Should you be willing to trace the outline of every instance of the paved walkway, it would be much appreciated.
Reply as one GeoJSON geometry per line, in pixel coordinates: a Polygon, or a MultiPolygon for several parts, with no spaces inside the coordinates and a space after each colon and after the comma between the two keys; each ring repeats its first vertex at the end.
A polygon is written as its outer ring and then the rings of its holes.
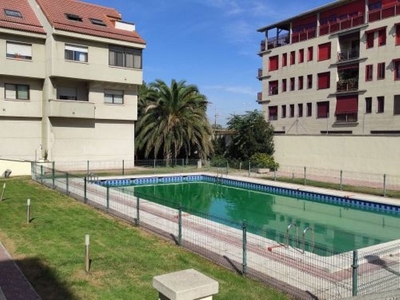
{"type": "Polygon", "coordinates": [[[40,297],[33,288],[17,265],[8,252],[0,241],[0,300],[36,300],[41,299],[40,297]]]}

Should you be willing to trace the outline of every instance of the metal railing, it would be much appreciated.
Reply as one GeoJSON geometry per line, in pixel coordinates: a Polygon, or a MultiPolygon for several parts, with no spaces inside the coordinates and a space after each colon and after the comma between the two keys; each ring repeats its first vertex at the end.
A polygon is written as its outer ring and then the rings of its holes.
{"type": "MultiPolygon", "coordinates": [[[[308,299],[312,297],[320,299],[338,299],[358,295],[363,295],[390,290],[399,286],[400,263],[398,259],[400,245],[398,241],[390,242],[383,245],[338,254],[333,250],[316,243],[313,236],[303,234],[301,245],[299,245],[299,236],[286,232],[280,232],[267,226],[259,227],[254,226],[244,220],[239,222],[226,219],[222,216],[209,214],[151,195],[141,194],[132,189],[122,187],[117,189],[96,184],[99,179],[96,175],[74,174],[53,169],[56,164],[50,168],[42,165],[32,164],[32,177],[35,181],[69,195],[82,202],[102,210],[110,214],[144,228],[173,241],[177,244],[236,271],[240,274],[260,280],[287,292],[297,299],[308,299]],[[316,252],[325,254],[316,256],[316,252]]],[[[290,174],[294,177],[302,174],[305,185],[308,178],[312,177],[306,169],[279,167],[280,171],[273,172],[276,176],[278,172],[290,174]]],[[[217,172],[229,174],[231,169],[227,166],[216,168],[217,172]]],[[[326,177],[339,177],[327,171],[326,177]]],[[[312,227],[299,228],[304,232],[312,227]]],[[[344,176],[342,171],[340,177],[342,182],[344,176]]],[[[251,168],[249,163],[248,170],[250,176],[251,168]]]]}

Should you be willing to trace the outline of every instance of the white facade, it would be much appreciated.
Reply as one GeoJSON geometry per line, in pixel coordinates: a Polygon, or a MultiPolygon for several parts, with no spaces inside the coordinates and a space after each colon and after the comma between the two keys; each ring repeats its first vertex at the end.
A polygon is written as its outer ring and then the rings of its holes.
{"type": "MultiPolygon", "coordinates": [[[[46,1],[27,0],[33,13],[41,23],[45,33],[33,33],[29,31],[0,28],[0,128],[0,157],[14,159],[37,160],[45,158],[56,161],[79,160],[133,160],[135,154],[134,135],[137,116],[137,99],[138,87],[143,82],[141,59],[145,43],[141,40],[134,42],[123,37],[120,39],[101,34],[97,36],[77,31],[56,29],[52,24],[51,15],[46,16],[42,8],[46,1]],[[22,50],[30,51],[31,57],[9,56],[6,52],[13,46],[17,49],[19,44],[23,45],[22,50]],[[113,49],[121,50],[124,57],[124,65],[111,59],[113,49]]],[[[96,5],[77,3],[81,5],[87,5],[94,9],[103,9],[96,5]]],[[[108,27],[102,26],[101,30],[106,31],[108,27]]],[[[75,1],[68,1],[71,5],[75,5],[75,1]]]]}

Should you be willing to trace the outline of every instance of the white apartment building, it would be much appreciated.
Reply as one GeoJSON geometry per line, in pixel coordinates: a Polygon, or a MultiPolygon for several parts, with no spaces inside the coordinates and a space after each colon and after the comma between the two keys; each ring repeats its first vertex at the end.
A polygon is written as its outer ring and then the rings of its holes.
{"type": "Polygon", "coordinates": [[[134,141],[137,116],[137,106],[138,86],[142,84],[142,52],[145,47],[145,42],[136,32],[134,24],[123,21],[120,13],[114,9],[74,0],[1,0],[0,6],[0,158],[37,160],[45,158],[56,161],[107,160],[134,159],[135,149],[134,141]]]}
{"type": "Polygon", "coordinates": [[[274,127],[277,134],[347,134],[351,135],[400,134],[400,0],[339,0],[259,29],[265,36],[261,43],[262,68],[258,69],[258,77],[262,84],[262,91],[258,95],[257,99],[266,117],[274,127]]]}

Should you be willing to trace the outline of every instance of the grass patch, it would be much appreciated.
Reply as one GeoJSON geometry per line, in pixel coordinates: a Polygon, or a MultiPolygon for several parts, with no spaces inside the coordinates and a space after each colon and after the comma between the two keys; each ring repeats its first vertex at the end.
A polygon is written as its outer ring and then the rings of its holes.
{"type": "Polygon", "coordinates": [[[260,283],[240,276],[169,242],[161,239],[85,205],[71,198],[42,186],[25,177],[4,179],[0,185],[7,184],[3,202],[0,202],[0,240],[8,250],[38,293],[44,299],[157,299],[157,292],[152,286],[152,277],[185,269],[193,268],[218,281],[220,292],[213,299],[289,299],[287,296],[260,283]],[[85,234],[90,234],[91,271],[87,274],[84,270],[84,242],[85,234]],[[32,221],[28,224],[26,220],[26,201],[31,198],[31,213],[32,221]]]}

